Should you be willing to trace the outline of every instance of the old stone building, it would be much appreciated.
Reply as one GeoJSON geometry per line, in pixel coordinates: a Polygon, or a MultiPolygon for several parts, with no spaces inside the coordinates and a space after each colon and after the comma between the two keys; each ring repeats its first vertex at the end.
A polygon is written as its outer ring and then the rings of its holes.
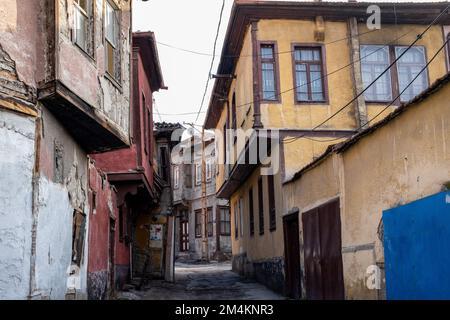
{"type": "Polygon", "coordinates": [[[202,142],[200,136],[196,135],[183,140],[173,157],[179,160],[172,164],[173,180],[173,199],[177,217],[175,230],[176,234],[175,245],[177,258],[187,260],[213,259],[222,260],[230,258],[231,250],[231,225],[228,200],[216,198],[215,182],[217,170],[216,165],[216,159],[215,140],[213,134],[207,133],[205,137],[205,176],[203,180],[202,163],[202,142]],[[205,183],[205,200],[204,202],[202,183],[205,183]],[[206,206],[206,212],[201,210],[206,206]]]}
{"type": "Polygon", "coordinates": [[[385,111],[387,104],[398,95],[413,77],[443,45],[447,36],[449,20],[448,15],[441,16],[420,39],[416,38],[446,7],[446,3],[378,3],[382,13],[382,29],[368,29],[366,3],[299,2],[258,1],[236,0],[233,6],[215,82],[204,127],[223,132],[217,136],[220,163],[216,183],[217,196],[230,200],[231,210],[233,269],[243,275],[253,277],[275,290],[297,298],[302,295],[297,286],[292,286],[298,279],[288,278],[299,274],[288,270],[292,267],[285,258],[298,250],[289,241],[285,241],[283,229],[299,222],[283,218],[288,214],[283,207],[283,183],[325,151],[328,145],[344,140],[364,128],[372,117],[382,111],[382,118],[401,104],[408,101],[446,73],[448,66],[445,51],[439,52],[436,58],[411,86],[385,111]],[[243,161],[256,153],[269,140],[274,147],[253,162],[243,161]],[[364,89],[374,80],[376,84],[363,93],[364,89]],[[392,69],[378,77],[392,63],[392,69]],[[405,49],[417,39],[413,48],[405,49]]]}
{"type": "Polygon", "coordinates": [[[32,1],[6,0],[0,3],[0,237],[0,298],[43,299],[85,298],[87,294],[87,278],[89,214],[90,206],[88,195],[88,154],[127,146],[129,142],[131,12],[130,1],[113,0],[69,1],[40,0],[32,1]]]}

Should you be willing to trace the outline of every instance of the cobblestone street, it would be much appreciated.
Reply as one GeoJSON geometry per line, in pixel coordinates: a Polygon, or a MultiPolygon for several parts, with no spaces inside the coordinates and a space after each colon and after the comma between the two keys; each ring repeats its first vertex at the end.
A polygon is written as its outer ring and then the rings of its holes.
{"type": "Polygon", "coordinates": [[[273,300],[284,299],[284,298],[252,280],[243,280],[235,273],[231,271],[231,263],[228,262],[224,263],[197,264],[180,263],[176,263],[176,283],[171,283],[160,280],[154,280],[141,291],[132,291],[128,293],[122,293],[120,298],[131,299],[154,300],[197,300],[201,299],[206,300],[229,299],[252,300],[263,300],[261,299],[273,300]]]}

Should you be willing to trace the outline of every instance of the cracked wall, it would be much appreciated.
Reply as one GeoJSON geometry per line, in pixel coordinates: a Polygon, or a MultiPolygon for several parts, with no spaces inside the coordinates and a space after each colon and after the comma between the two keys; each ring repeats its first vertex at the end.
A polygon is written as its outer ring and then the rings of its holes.
{"type": "Polygon", "coordinates": [[[32,199],[32,181],[34,162],[34,142],[35,126],[34,119],[30,117],[24,117],[14,113],[0,109],[0,232],[0,299],[24,299],[28,294],[30,270],[32,199]]]}

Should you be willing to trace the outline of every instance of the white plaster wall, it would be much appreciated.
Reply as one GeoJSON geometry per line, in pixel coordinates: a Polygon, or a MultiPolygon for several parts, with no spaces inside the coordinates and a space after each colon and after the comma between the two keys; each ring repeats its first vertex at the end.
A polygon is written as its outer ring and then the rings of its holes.
{"type": "Polygon", "coordinates": [[[35,124],[33,119],[7,111],[0,110],[0,299],[26,299],[29,291],[31,239],[32,207],[32,180],[34,161],[34,146],[35,124]]]}
{"type": "Polygon", "coordinates": [[[36,292],[40,294],[41,298],[48,298],[54,300],[64,300],[68,287],[74,285],[77,290],[77,298],[85,298],[87,291],[87,259],[88,250],[87,243],[89,226],[87,221],[86,226],[84,244],[84,256],[81,267],[69,280],[69,271],[71,267],[72,241],[72,224],[74,207],[71,204],[68,194],[68,189],[63,185],[54,183],[42,177],[39,181],[38,216],[38,223],[36,245],[36,292]]]}

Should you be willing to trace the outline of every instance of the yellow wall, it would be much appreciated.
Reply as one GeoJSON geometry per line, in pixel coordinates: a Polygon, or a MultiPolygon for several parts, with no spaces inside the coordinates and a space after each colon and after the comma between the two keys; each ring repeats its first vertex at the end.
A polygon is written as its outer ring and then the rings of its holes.
{"type": "Polygon", "coordinates": [[[268,186],[268,181],[267,176],[263,176],[264,222],[264,235],[259,235],[259,215],[258,192],[258,179],[260,175],[260,169],[257,169],[251,176],[239,189],[231,198],[231,225],[232,249],[233,255],[247,253],[247,258],[251,261],[257,261],[273,257],[279,257],[283,256],[284,249],[283,242],[283,231],[282,216],[281,212],[282,208],[282,203],[280,175],[274,176],[275,192],[276,216],[276,229],[272,231],[268,230],[270,225],[268,207],[269,209],[268,186]],[[244,203],[243,213],[244,215],[244,236],[240,237],[240,230],[238,238],[235,237],[235,216],[236,204],[242,196],[244,203]],[[253,194],[255,230],[254,235],[250,237],[249,218],[249,207],[248,196],[250,187],[253,189],[253,194]]]}
{"type": "MultiPolygon", "coordinates": [[[[258,25],[257,37],[259,41],[275,41],[279,52],[278,61],[281,98],[281,103],[261,104],[261,118],[264,128],[293,129],[311,129],[346,105],[354,96],[353,79],[353,70],[350,65],[352,60],[348,38],[349,32],[347,22],[337,22],[325,21],[325,42],[318,42],[314,39],[315,21],[285,20],[259,20],[258,25]],[[293,43],[298,44],[325,43],[325,57],[327,73],[337,72],[326,78],[329,102],[325,104],[295,104],[292,50],[293,43]]],[[[242,196],[244,200],[245,226],[243,239],[232,237],[234,255],[246,253],[250,260],[283,256],[283,241],[282,216],[287,213],[288,206],[282,207],[281,181],[290,177],[325,151],[328,145],[337,143],[344,139],[333,140],[334,134],[329,137],[313,138],[315,140],[299,139],[293,142],[284,143],[284,158],[280,159],[286,171],[277,175],[277,230],[270,233],[267,220],[265,236],[258,236],[257,194],[254,195],[255,211],[255,237],[249,237],[248,214],[248,190],[251,185],[255,188],[259,174],[258,170],[231,196],[232,212],[236,201],[242,196]]],[[[244,122],[243,129],[250,129],[253,124],[253,106],[241,106],[253,100],[252,43],[250,25],[246,31],[241,57],[238,61],[235,73],[237,77],[232,83],[228,96],[231,105],[233,92],[236,92],[237,116],[237,128],[244,122]]],[[[412,31],[396,43],[403,45],[410,44],[425,26],[385,26],[379,31],[375,31],[360,37],[360,44],[384,44],[392,41],[407,31],[412,31]]],[[[355,105],[350,105],[322,127],[323,130],[356,130],[355,105]]],[[[443,43],[441,26],[434,26],[417,45],[425,45],[428,60],[443,43]]],[[[429,67],[430,84],[446,73],[445,57],[442,53],[429,67]]],[[[385,105],[367,104],[369,119],[380,111],[385,105]]],[[[225,181],[224,166],[220,165],[216,184],[218,191],[225,181]]],[[[225,103],[216,129],[222,130],[226,119],[226,105],[225,103]]],[[[326,198],[337,193],[317,190],[324,193],[319,198],[326,198]]],[[[326,181],[329,177],[322,173],[318,180],[309,182],[326,181]]],[[[242,151],[228,139],[228,142],[238,154],[242,151]]],[[[359,24],[359,33],[367,32],[366,26],[359,24]]],[[[296,135],[286,136],[287,141],[296,135]]],[[[267,182],[264,178],[264,185],[267,190],[267,182]]],[[[268,211],[264,216],[268,220],[268,211]]],[[[231,227],[234,231],[234,220],[231,227]]]]}
{"type": "MultiPolygon", "coordinates": [[[[292,54],[292,44],[311,43],[323,44],[323,42],[317,42],[314,38],[315,23],[311,21],[281,20],[263,20],[258,23],[258,41],[276,41],[279,53],[280,91],[285,92],[281,96],[281,104],[261,104],[262,120],[265,127],[278,128],[305,128],[310,129],[328,117],[353,97],[353,89],[351,68],[347,68],[332,75],[327,79],[329,90],[329,104],[295,104],[294,89],[295,85],[293,73],[292,54]]],[[[347,40],[325,45],[327,74],[350,63],[350,53],[347,40]]],[[[325,22],[325,43],[347,38],[347,22],[325,22]]],[[[340,114],[324,126],[324,128],[338,128],[352,129],[356,127],[353,106],[340,114]]]]}
{"type": "Polygon", "coordinates": [[[366,268],[375,264],[382,266],[384,262],[383,246],[379,233],[379,227],[383,211],[439,192],[450,179],[450,150],[448,146],[450,141],[450,110],[448,106],[448,97],[450,93],[450,84],[444,87],[426,100],[410,107],[407,111],[383,127],[359,141],[351,148],[340,154],[332,154],[317,166],[304,174],[299,180],[284,185],[283,192],[285,196],[283,212],[286,212],[294,207],[298,207],[301,213],[315,207],[329,198],[339,196],[341,205],[342,238],[345,290],[347,299],[375,299],[383,297],[383,291],[368,290],[365,284],[367,279],[366,268]],[[348,252],[347,248],[374,243],[374,249],[348,252]]]}

